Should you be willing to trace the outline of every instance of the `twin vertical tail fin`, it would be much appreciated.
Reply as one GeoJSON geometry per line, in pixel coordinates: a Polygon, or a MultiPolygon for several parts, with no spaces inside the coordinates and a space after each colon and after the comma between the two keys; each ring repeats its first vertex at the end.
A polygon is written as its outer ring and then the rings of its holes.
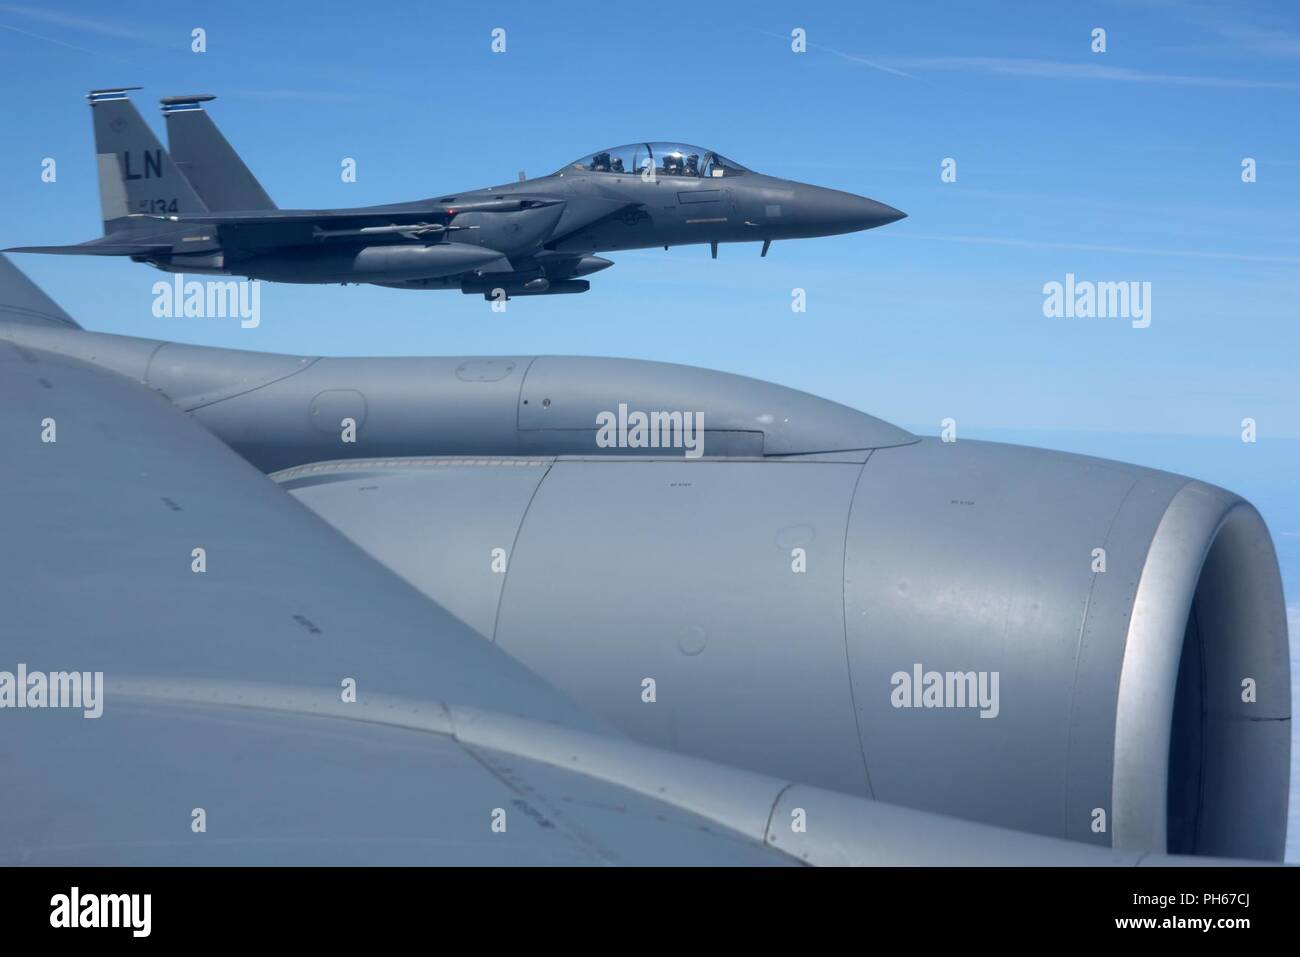
{"type": "Polygon", "coordinates": [[[162,146],[127,96],[129,88],[91,91],[88,97],[92,112],[104,231],[106,235],[124,230],[127,216],[203,215],[208,208],[162,146]]]}
{"type": "Polygon", "coordinates": [[[176,164],[211,212],[273,210],[277,207],[252,173],[213,122],[202,104],[216,98],[208,93],[185,96],[172,96],[161,99],[171,153],[176,164]]]}
{"type": "Polygon", "coordinates": [[[214,212],[273,210],[277,207],[200,106],[215,97],[208,95],[169,97],[162,99],[173,156],[164,148],[128,98],[133,87],[90,91],[88,98],[92,111],[104,237],[77,245],[15,247],[6,251],[76,255],[127,256],[146,259],[174,252],[177,225],[158,221],[167,216],[199,216],[214,212]]]}

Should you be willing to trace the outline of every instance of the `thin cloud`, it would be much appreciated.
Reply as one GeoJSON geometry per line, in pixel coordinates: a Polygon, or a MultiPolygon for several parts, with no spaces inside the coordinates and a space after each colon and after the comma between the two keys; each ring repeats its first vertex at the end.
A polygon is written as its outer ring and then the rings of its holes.
{"type": "MultiPolygon", "coordinates": [[[[158,42],[159,36],[158,31],[136,25],[125,24],[119,20],[110,20],[67,14],[27,5],[2,3],[0,7],[0,13],[18,16],[50,25],[111,38],[158,42]]],[[[52,40],[57,43],[62,41],[52,40]]]]}
{"type": "MultiPolygon", "coordinates": [[[[1300,82],[1151,72],[1121,66],[1044,59],[977,56],[922,56],[871,58],[807,41],[808,48],[826,52],[845,61],[904,78],[916,80],[916,74],[907,71],[953,71],[1024,78],[1101,81],[1218,88],[1300,90],[1300,82]]],[[[1237,28],[1233,31],[1239,39],[1248,39],[1260,46],[1268,43],[1273,53],[1300,54],[1300,39],[1267,31],[1237,28]]],[[[754,30],[764,36],[784,40],[790,38],[769,31],[754,30]]]]}
{"type": "Polygon", "coordinates": [[[358,94],[307,89],[271,88],[267,89],[237,89],[229,91],[228,95],[268,99],[304,102],[340,103],[356,103],[363,102],[364,98],[358,94]]]}
{"type": "MultiPolygon", "coordinates": [[[[1192,3],[1168,4],[1170,12],[1227,40],[1232,47],[1256,55],[1286,57],[1300,56],[1300,36],[1293,31],[1294,22],[1289,21],[1280,22],[1276,14],[1281,11],[1264,6],[1262,16],[1255,14],[1250,8],[1240,4],[1229,5],[1192,3]]],[[[1209,52],[1224,52],[1220,49],[1210,48],[1209,52]]]]}
{"type": "Polygon", "coordinates": [[[809,43],[808,47],[823,50],[847,61],[863,65],[897,76],[915,80],[915,76],[904,71],[887,65],[881,62],[845,52],[829,47],[809,43]]]}
{"type": "Polygon", "coordinates": [[[1253,53],[1276,56],[1289,57],[1300,56],[1300,36],[1285,33],[1278,31],[1244,26],[1224,26],[1219,29],[1220,34],[1226,38],[1237,43],[1253,53]]]}
{"type": "MultiPolygon", "coordinates": [[[[915,79],[914,76],[900,69],[887,65],[881,61],[870,59],[809,41],[805,41],[808,48],[826,52],[847,61],[872,68],[882,72],[908,79],[915,79]]],[[[762,35],[788,42],[791,38],[778,33],[762,30],[754,30],[762,35]]]]}
{"type": "Polygon", "coordinates": [[[1032,240],[1022,240],[998,237],[971,235],[920,234],[896,231],[886,235],[897,238],[1041,249],[1058,249],[1140,255],[1147,255],[1261,263],[1300,266],[1300,257],[1267,256],[1221,252],[1166,249],[1150,247],[1139,247],[1032,240]]]}
{"type": "Polygon", "coordinates": [[[24,36],[53,44],[79,52],[98,56],[100,52],[91,50],[51,37],[46,36],[6,24],[0,24],[0,30],[4,30],[24,36]]]}
{"type": "Polygon", "coordinates": [[[1089,63],[1040,59],[973,56],[925,56],[921,57],[891,58],[888,62],[918,70],[950,71],[1025,78],[1099,81],[1201,87],[1300,90],[1300,82],[1146,72],[1132,68],[1089,63]]]}

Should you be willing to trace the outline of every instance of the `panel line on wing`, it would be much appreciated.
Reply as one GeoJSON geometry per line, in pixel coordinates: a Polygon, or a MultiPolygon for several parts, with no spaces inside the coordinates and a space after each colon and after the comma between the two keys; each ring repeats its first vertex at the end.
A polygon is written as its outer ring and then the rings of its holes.
{"type": "Polygon", "coordinates": [[[256,683],[130,676],[107,679],[108,696],[246,708],[382,724],[451,737],[461,746],[509,754],[611,784],[698,816],[761,845],[766,843],[772,811],[791,782],[649,747],[617,736],[570,730],[544,721],[443,702],[422,702],[399,696],[371,695],[348,704],[333,690],[256,683]]]}

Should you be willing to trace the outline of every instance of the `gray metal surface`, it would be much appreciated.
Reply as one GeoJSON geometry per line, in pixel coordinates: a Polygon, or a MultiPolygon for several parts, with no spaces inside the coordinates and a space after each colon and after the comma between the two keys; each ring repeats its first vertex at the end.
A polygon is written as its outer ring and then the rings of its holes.
{"type": "Polygon", "coordinates": [[[427,595],[438,595],[440,604],[486,638],[494,634],[503,585],[523,517],[552,461],[545,458],[499,458],[400,459],[311,465],[275,473],[275,481],[358,545],[427,595]]]}
{"type": "Polygon", "coordinates": [[[580,709],[369,559],[160,397],[119,376],[67,358],[0,345],[0,442],[8,450],[0,506],[6,546],[0,552],[0,595],[7,613],[0,648],[8,667],[105,672],[109,687],[102,717],[87,721],[78,710],[5,710],[0,745],[10,783],[0,815],[0,857],[7,863],[417,863],[782,862],[715,820],[716,840],[691,815],[579,774],[532,769],[528,761],[485,758],[472,746],[385,730],[358,708],[355,718],[321,717],[293,696],[339,702],[342,679],[354,678],[362,699],[386,696],[436,710],[450,702],[604,734],[580,709]],[[247,683],[272,686],[281,710],[252,716],[247,683]],[[133,676],[158,676],[152,684],[190,690],[141,697],[133,676]],[[36,426],[48,416],[60,423],[57,443],[41,444],[36,426]],[[207,572],[191,572],[191,548],[207,549],[207,572]],[[495,807],[508,810],[506,834],[489,830],[495,807]],[[189,830],[196,806],[209,814],[206,834],[189,830]]]}
{"type": "Polygon", "coordinates": [[[904,455],[879,454],[865,471],[854,504],[845,592],[847,635],[859,716],[876,798],[1051,834],[1108,844],[1109,832],[1093,833],[1091,809],[1108,808],[1115,700],[1126,613],[1159,514],[1183,479],[1116,463],[981,442],[925,440],[904,455]],[[996,719],[984,720],[968,709],[896,709],[891,702],[891,676],[918,663],[941,672],[999,672],[1001,707],[996,719]],[[1130,494],[1141,496],[1143,510],[1118,524],[1116,515],[1130,494]],[[1107,572],[1094,574],[1092,549],[1106,548],[1107,572]],[[1122,610],[1118,620],[1107,616],[1113,601],[1122,610]],[[1110,540],[1114,528],[1124,541],[1110,540]]]}
{"type": "Polygon", "coordinates": [[[1224,513],[1250,508],[1220,489],[1194,515],[1207,527],[1196,540],[1157,541],[1179,490],[1210,487],[1137,466],[987,443],[928,441],[874,452],[865,464],[834,461],[428,460],[328,463],[275,475],[301,500],[431,597],[450,604],[473,595],[471,625],[638,741],[890,802],[1094,844],[1149,850],[1175,840],[1188,852],[1277,858],[1284,838],[1290,721],[1286,631],[1275,561],[1263,526],[1248,524],[1240,547],[1210,551],[1224,513]],[[919,665],[944,672],[997,672],[1001,693],[994,721],[962,708],[900,709],[893,703],[891,677],[919,665]],[[1174,738],[1194,749],[1178,835],[1166,832],[1166,805],[1181,779],[1169,751],[1174,738]],[[1180,730],[1173,703],[1203,676],[1215,676],[1210,697],[1194,700],[1180,730]],[[1185,648],[1209,648],[1205,667],[1180,683],[1175,672],[1185,648]],[[1182,591],[1159,601],[1161,624],[1138,594],[1161,580],[1182,591]],[[1163,671],[1144,681],[1133,675],[1133,656],[1163,660],[1163,671]],[[1242,705],[1237,681],[1264,674],[1256,705],[1242,705]],[[1195,594],[1202,631],[1184,634],[1195,594]],[[803,549],[808,570],[792,574],[794,548],[803,549]],[[656,702],[640,697],[644,678],[656,680],[656,702]],[[509,554],[508,569],[489,565],[494,548],[509,554]],[[1106,570],[1094,571],[1094,548],[1106,549],[1106,570]]]}
{"type": "Polygon", "coordinates": [[[568,462],[554,464],[531,504],[514,549],[494,638],[501,647],[640,741],[848,792],[866,795],[866,777],[854,718],[844,649],[842,600],[845,517],[861,465],[794,463],[568,462]],[[655,679],[657,700],[651,705],[641,699],[643,678],[655,679]],[[807,552],[807,572],[792,572],[794,548],[807,552]]]}
{"type": "Polygon", "coordinates": [[[1167,850],[1276,860],[1281,854],[1290,727],[1288,641],[1275,555],[1259,516],[1235,495],[1174,475],[1082,457],[984,443],[923,441],[850,409],[740,377],[617,360],[534,360],[503,358],[321,360],[214,350],[84,332],[7,262],[0,261],[0,529],[0,669],[104,671],[109,689],[103,718],[43,708],[0,712],[0,755],[17,783],[0,802],[0,855],[11,862],[382,862],[899,863],[1152,862],[1167,850]],[[762,436],[755,455],[586,449],[585,417],[630,400],[698,409],[725,432],[762,436]],[[891,678],[912,666],[1000,674],[1002,694],[995,721],[965,707],[901,709],[891,701],[891,678]],[[208,807],[215,825],[202,837],[188,830],[192,808],[208,807]],[[514,822],[499,842],[488,824],[497,806],[514,822]],[[356,444],[333,432],[340,415],[356,416],[356,444]],[[1258,701],[1239,699],[1241,677],[1257,679],[1258,701]],[[339,697],[346,679],[356,680],[358,702],[339,697]]]}
{"type": "Polygon", "coordinates": [[[166,124],[169,150],[175,163],[211,212],[277,208],[273,201],[212,121],[201,104],[215,98],[207,95],[167,97],[163,99],[163,112],[166,124]]]}
{"type": "Polygon", "coordinates": [[[1287,653],[1285,612],[1271,600],[1282,589],[1268,531],[1254,507],[1221,489],[1191,480],[1177,491],[1156,531],[1134,600],[1125,646],[1117,707],[1115,772],[1112,786],[1117,846],[1143,847],[1169,832],[1179,850],[1270,858],[1285,841],[1285,796],[1289,783],[1288,764],[1275,758],[1289,752],[1291,734],[1287,653]],[[1182,761],[1192,766],[1180,781],[1178,760],[1165,760],[1184,735],[1182,761]],[[1194,693],[1194,707],[1178,715],[1178,696],[1194,693]],[[1246,845],[1235,821],[1255,820],[1246,845]],[[1242,691],[1246,680],[1258,685],[1257,698],[1248,701],[1242,691]]]}
{"type": "Polygon", "coordinates": [[[625,406],[634,411],[691,413],[703,427],[702,456],[785,456],[890,447],[918,441],[911,433],[861,412],[790,388],[712,370],[647,361],[574,357],[322,358],[243,352],[30,325],[6,333],[18,343],[86,360],[111,368],[162,392],[265,472],[345,457],[460,455],[658,455],[662,450],[597,445],[597,415],[625,406]],[[356,442],[342,442],[343,418],[357,422],[356,442]]]}

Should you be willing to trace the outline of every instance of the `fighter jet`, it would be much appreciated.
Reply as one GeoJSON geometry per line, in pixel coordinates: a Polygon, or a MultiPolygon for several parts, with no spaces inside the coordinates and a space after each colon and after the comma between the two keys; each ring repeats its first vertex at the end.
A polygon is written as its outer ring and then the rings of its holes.
{"type": "Polygon", "coordinates": [[[0,256],[0,530],[0,712],[6,782],[0,790],[0,864],[1179,864],[1224,857],[1280,861],[1287,823],[1291,715],[1287,620],[1277,561],[1264,520],[1238,495],[1181,475],[1047,450],[924,437],[826,399],[741,376],[651,361],[563,356],[328,358],[218,349],[86,330],[0,256]],[[204,833],[190,830],[195,806],[207,809],[204,833]]]}
{"type": "Polygon", "coordinates": [[[599,252],[708,243],[715,259],[722,243],[759,243],[764,257],[773,241],[849,233],[888,224],[906,216],[891,206],[853,194],[764,175],[713,150],[680,143],[646,142],[598,150],[546,176],[410,202],[348,209],[279,210],[202,108],[212,95],[173,96],[162,99],[172,154],[163,148],[128,98],[129,87],[91,92],[104,236],[75,246],[18,247],[8,251],[128,257],[168,272],[227,275],[291,283],[366,283],[405,289],[456,289],[490,299],[586,292],[586,277],[613,264],[599,252]]]}

